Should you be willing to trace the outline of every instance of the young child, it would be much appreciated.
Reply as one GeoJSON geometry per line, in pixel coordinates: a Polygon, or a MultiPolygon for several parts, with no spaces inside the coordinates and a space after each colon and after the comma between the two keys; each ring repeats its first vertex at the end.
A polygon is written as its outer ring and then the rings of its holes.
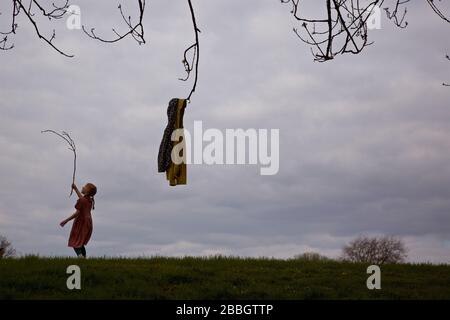
{"type": "Polygon", "coordinates": [[[91,208],[95,210],[95,202],[94,197],[97,191],[97,189],[95,185],[91,183],[87,183],[80,192],[75,184],[72,184],[72,187],[78,196],[79,198],[75,204],[76,212],[60,223],[61,228],[68,222],[74,219],[68,243],[68,247],[73,247],[78,257],[86,258],[86,251],[85,246],[88,242],[91,236],[93,230],[93,226],[91,214],[91,208]]]}

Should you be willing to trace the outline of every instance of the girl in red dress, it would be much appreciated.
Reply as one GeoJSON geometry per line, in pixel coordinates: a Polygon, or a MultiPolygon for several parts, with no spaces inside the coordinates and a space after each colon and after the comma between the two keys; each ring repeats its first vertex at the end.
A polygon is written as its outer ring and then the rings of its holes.
{"type": "Polygon", "coordinates": [[[91,183],[87,183],[80,192],[74,183],[72,187],[79,197],[74,207],[78,210],[69,217],[61,222],[59,226],[63,227],[68,222],[74,219],[68,243],[68,247],[73,247],[78,257],[86,258],[86,251],[85,246],[88,242],[91,236],[93,230],[93,226],[91,212],[91,208],[94,209],[95,202],[94,197],[97,191],[97,189],[95,185],[91,183]]]}

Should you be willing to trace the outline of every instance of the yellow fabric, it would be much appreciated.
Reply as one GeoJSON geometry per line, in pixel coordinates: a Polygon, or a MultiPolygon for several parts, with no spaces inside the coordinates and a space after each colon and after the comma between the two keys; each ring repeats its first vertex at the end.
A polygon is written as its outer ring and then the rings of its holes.
{"type": "MultiPolygon", "coordinates": [[[[187,167],[184,161],[178,165],[171,161],[169,169],[166,172],[166,177],[169,182],[170,186],[183,185],[187,184],[187,167]]],[[[174,130],[175,129],[183,129],[183,121],[184,109],[186,105],[186,99],[179,99],[178,101],[175,126],[174,130]]],[[[185,147],[186,147],[185,142],[184,134],[181,135],[181,140],[175,141],[172,142],[172,148],[179,143],[183,143],[183,153],[186,152],[185,147]]],[[[185,154],[179,154],[183,157],[185,157],[185,154]]]]}

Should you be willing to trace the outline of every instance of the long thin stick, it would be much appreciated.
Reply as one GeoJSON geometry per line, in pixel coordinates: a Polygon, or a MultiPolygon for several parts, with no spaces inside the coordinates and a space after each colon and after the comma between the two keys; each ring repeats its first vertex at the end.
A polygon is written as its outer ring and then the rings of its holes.
{"type": "Polygon", "coordinates": [[[187,98],[188,103],[192,95],[196,89],[198,78],[198,68],[200,55],[199,40],[199,34],[200,30],[198,29],[196,20],[193,6],[191,0],[188,0],[189,7],[195,35],[195,43],[186,49],[183,56],[183,63],[185,67],[186,74],[186,78],[179,78],[179,80],[186,81],[188,80],[192,71],[194,70],[195,74],[194,82],[190,92],[187,98]],[[187,56],[192,49],[193,51],[193,58],[192,63],[189,62],[187,56]]]}
{"type": "MultiPolygon", "coordinates": [[[[63,139],[69,144],[69,148],[68,149],[72,151],[74,155],[73,168],[73,175],[72,184],[76,183],[75,182],[76,168],[76,157],[77,159],[75,142],[74,141],[67,132],[63,131],[62,132],[61,134],[56,132],[53,130],[44,130],[40,132],[43,133],[52,133],[58,136],[63,139]]],[[[71,186],[71,191],[69,197],[73,194],[73,189],[71,186]]]]}

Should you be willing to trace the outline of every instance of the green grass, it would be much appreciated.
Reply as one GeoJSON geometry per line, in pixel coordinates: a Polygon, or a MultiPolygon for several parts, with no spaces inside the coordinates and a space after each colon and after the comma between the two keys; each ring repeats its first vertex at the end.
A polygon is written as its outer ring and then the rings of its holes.
{"type": "Polygon", "coordinates": [[[367,275],[366,271],[367,265],[346,263],[334,261],[323,261],[260,259],[221,257],[201,258],[197,257],[175,258],[158,257],[137,259],[117,259],[101,258],[82,260],[78,259],[26,257],[17,259],[0,259],[0,299],[450,299],[450,265],[408,264],[390,265],[382,266],[381,290],[368,290],[366,286],[367,275]],[[66,268],[73,263],[81,267],[82,290],[68,290],[66,286],[67,277],[66,268]]]}

